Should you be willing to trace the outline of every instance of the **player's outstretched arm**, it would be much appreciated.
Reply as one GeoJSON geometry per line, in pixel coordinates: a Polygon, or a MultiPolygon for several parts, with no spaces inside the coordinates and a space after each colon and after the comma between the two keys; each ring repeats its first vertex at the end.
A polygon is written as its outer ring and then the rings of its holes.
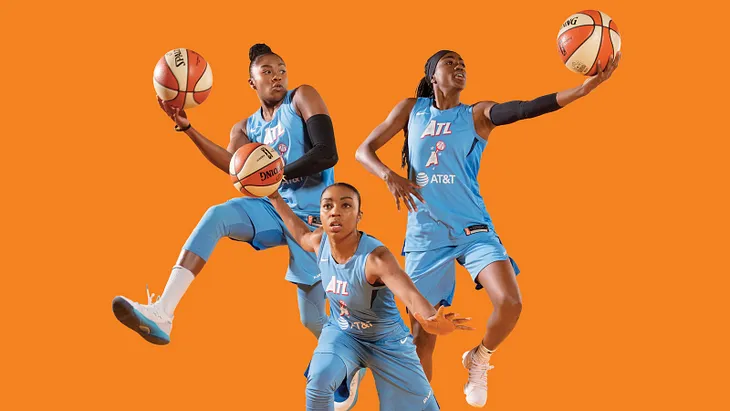
{"type": "Polygon", "coordinates": [[[160,106],[176,124],[176,129],[184,132],[195,144],[204,156],[215,166],[228,174],[230,161],[233,153],[243,145],[249,142],[248,138],[245,133],[245,128],[246,120],[243,120],[233,126],[230,135],[230,140],[227,150],[211,141],[193,127],[187,117],[185,111],[171,106],[164,102],[158,97],[158,102],[160,106]]]}
{"type": "Polygon", "coordinates": [[[310,231],[309,227],[293,212],[289,206],[283,199],[277,191],[268,197],[272,204],[281,217],[287,228],[295,240],[305,251],[318,253],[319,247],[322,237],[322,228],[320,227],[314,231],[310,231]]]}
{"type": "Polygon", "coordinates": [[[389,288],[397,298],[404,302],[410,311],[428,333],[440,335],[448,334],[457,329],[466,330],[474,330],[465,324],[471,318],[456,318],[457,314],[444,312],[444,307],[440,307],[438,311],[428,302],[418,290],[410,278],[401,268],[392,253],[385,247],[379,247],[369,255],[366,264],[366,278],[372,283],[379,280],[389,288]]]}
{"type": "Polygon", "coordinates": [[[555,111],[569,104],[578,99],[587,95],[611,76],[617,67],[621,56],[620,51],[615,59],[611,58],[603,68],[600,61],[598,65],[598,74],[589,78],[580,86],[539,97],[533,100],[527,101],[516,100],[503,103],[497,103],[490,101],[484,101],[477,103],[474,107],[475,112],[483,114],[492,126],[506,125],[517,121],[532,118],[555,111]]]}
{"type": "Polygon", "coordinates": [[[376,151],[382,147],[407,125],[410,113],[416,102],[416,98],[408,98],[398,103],[388,116],[384,122],[377,126],[359,147],[356,152],[356,159],[371,173],[384,180],[395,200],[399,211],[401,199],[409,211],[416,210],[416,206],[411,195],[425,202],[418,191],[420,187],[413,182],[399,175],[388,167],[378,158],[376,151]]]}

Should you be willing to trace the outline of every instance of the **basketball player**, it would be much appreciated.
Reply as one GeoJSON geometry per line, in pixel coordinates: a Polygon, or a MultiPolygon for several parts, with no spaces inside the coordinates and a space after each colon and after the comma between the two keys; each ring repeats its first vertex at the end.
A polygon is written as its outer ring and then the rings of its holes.
{"type": "MultiPolygon", "coordinates": [[[[481,343],[463,355],[462,362],[469,375],[464,390],[467,402],[474,407],[483,407],[487,399],[487,371],[493,367],[489,364],[491,354],[514,328],[521,311],[521,296],[515,277],[519,270],[502,245],[480,194],[477,178],[481,157],[491,131],[496,127],[552,112],[588,94],[612,75],[620,59],[620,54],[595,76],[587,79],[581,86],[540,97],[531,101],[512,101],[498,104],[492,101],[482,101],[472,105],[460,103],[460,92],[465,89],[467,76],[463,59],[454,51],[442,50],[430,57],[425,66],[425,75],[417,88],[417,98],[409,98],[398,103],[384,122],[377,126],[357,150],[356,158],[371,172],[384,180],[395,199],[399,210],[401,200],[409,211],[403,251],[406,257],[406,271],[424,296],[436,307],[451,305],[455,289],[455,260],[466,268],[478,289],[485,288],[494,308],[481,343]],[[408,179],[401,177],[380,161],[375,152],[395,136],[400,130],[404,130],[405,137],[402,154],[403,166],[407,166],[408,179]]],[[[437,335],[425,333],[419,323],[410,316],[419,358],[430,381],[432,374],[432,358],[437,335]]]]}
{"type": "Polygon", "coordinates": [[[323,286],[330,304],[329,322],[324,327],[307,373],[306,410],[333,410],[333,392],[343,378],[352,378],[360,367],[370,368],[374,376],[382,410],[416,411],[440,409],[417,356],[415,346],[395,304],[394,295],[402,300],[427,333],[447,334],[457,329],[472,329],[464,324],[470,319],[455,318],[453,313],[445,314],[443,306],[437,311],[419,292],[388,249],[378,240],[358,230],[357,226],[362,214],[360,193],[347,183],[335,183],[323,191],[321,201],[320,215],[322,226],[313,231],[291,210],[278,192],[272,195],[272,203],[281,216],[289,231],[304,250],[317,252],[323,286]]]}
{"type": "MultiPolygon", "coordinates": [[[[228,175],[232,153],[248,142],[259,142],[273,147],[285,161],[284,180],[279,190],[287,204],[299,218],[313,228],[319,225],[319,198],[324,188],[333,183],[333,166],[338,162],[333,125],[324,102],[314,87],[304,85],[289,91],[286,66],[282,58],[264,44],[257,44],[250,48],[249,85],[257,93],[261,106],[253,115],[235,124],[230,133],[230,141],[226,149],[211,141],[193,127],[184,112],[160,102],[162,107],[175,123],[175,129],[186,134],[211,163],[228,175]]],[[[154,303],[148,289],[148,304],[139,304],[125,297],[116,297],[113,302],[113,310],[118,320],[153,344],[169,344],[175,309],[193,280],[202,270],[219,240],[223,237],[249,243],[256,251],[287,244],[290,252],[289,266],[285,278],[296,285],[301,322],[318,338],[326,320],[324,291],[320,284],[320,273],[313,253],[306,252],[294,241],[268,199],[246,198],[239,197],[209,208],[185,243],[162,294],[154,303]]],[[[349,387],[345,386],[339,392],[338,402],[347,400],[349,387]]]]}

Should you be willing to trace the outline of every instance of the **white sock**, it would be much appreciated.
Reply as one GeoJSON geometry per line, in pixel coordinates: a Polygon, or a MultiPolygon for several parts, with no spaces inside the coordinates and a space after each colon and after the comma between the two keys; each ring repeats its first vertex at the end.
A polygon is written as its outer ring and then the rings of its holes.
{"type": "Polygon", "coordinates": [[[196,276],[191,271],[181,266],[176,265],[173,268],[163,293],[157,303],[159,303],[166,314],[172,318],[174,315],[174,311],[180,300],[196,276]]]}
{"type": "Polygon", "coordinates": [[[484,345],[480,343],[475,352],[473,357],[476,362],[484,364],[488,363],[494,351],[487,349],[484,345]]]}

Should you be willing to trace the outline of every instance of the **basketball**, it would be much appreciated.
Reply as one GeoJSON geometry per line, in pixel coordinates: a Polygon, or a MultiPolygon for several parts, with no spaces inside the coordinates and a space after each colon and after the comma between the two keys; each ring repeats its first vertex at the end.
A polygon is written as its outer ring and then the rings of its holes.
{"type": "Polygon", "coordinates": [[[283,172],[284,164],[283,160],[280,156],[274,149],[267,145],[259,143],[248,143],[239,148],[233,155],[231,159],[229,171],[230,177],[235,186],[242,194],[252,197],[267,197],[276,191],[279,187],[283,178],[283,172]]]}
{"type": "Polygon", "coordinates": [[[603,70],[606,67],[611,56],[615,57],[621,46],[621,40],[616,23],[607,15],[601,11],[591,10],[585,10],[568,17],[560,28],[557,39],[557,46],[560,57],[567,68],[576,73],[588,76],[592,76],[597,74],[599,59],[603,70]]]}
{"type": "Polygon", "coordinates": [[[177,48],[166,53],[158,62],[154,69],[153,82],[156,93],[158,97],[172,106],[182,109],[195,107],[203,103],[210,93],[212,86],[212,72],[210,66],[202,56],[194,51],[183,48],[177,48]]]}

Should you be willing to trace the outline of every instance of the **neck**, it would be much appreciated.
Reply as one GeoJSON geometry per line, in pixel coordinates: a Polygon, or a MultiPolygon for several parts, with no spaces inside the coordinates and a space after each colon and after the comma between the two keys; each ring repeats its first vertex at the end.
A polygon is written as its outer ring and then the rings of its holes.
{"type": "Polygon", "coordinates": [[[283,99],[275,102],[269,102],[264,100],[260,100],[261,104],[261,113],[264,120],[269,121],[272,119],[276,111],[283,102],[283,99]]]}
{"type": "Polygon", "coordinates": [[[338,264],[343,264],[350,260],[353,256],[358,247],[361,235],[359,231],[356,230],[337,240],[332,236],[328,236],[330,243],[331,252],[333,257],[338,264]]]}
{"type": "Polygon", "coordinates": [[[440,110],[447,110],[457,106],[460,104],[460,91],[456,90],[452,90],[444,91],[437,88],[434,92],[434,96],[436,107],[440,110]]]}

